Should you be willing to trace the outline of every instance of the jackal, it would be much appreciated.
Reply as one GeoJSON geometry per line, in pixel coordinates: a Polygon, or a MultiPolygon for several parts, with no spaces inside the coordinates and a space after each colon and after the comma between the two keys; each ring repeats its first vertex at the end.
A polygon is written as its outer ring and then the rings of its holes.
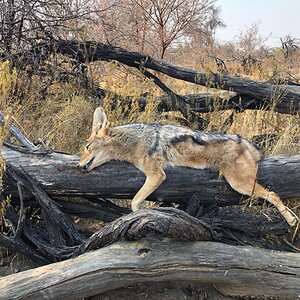
{"type": "Polygon", "coordinates": [[[94,113],[92,132],[88,140],[78,166],[89,171],[111,160],[127,161],[133,164],[147,176],[144,184],[134,197],[130,206],[134,212],[139,209],[143,201],[165,180],[166,176],[164,169],[169,166],[181,166],[199,169],[212,168],[218,169],[233,189],[242,194],[266,199],[276,207],[290,226],[295,226],[297,219],[282,202],[277,194],[267,190],[256,182],[257,168],[258,162],[261,158],[261,152],[256,145],[237,135],[228,135],[199,131],[171,125],[149,124],[131,124],[120,126],[110,127],[105,112],[99,106],[94,113]]]}

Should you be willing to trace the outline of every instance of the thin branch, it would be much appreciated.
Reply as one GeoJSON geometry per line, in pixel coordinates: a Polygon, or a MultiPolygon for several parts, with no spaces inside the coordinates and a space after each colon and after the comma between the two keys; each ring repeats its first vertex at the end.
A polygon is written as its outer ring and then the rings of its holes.
{"type": "Polygon", "coordinates": [[[25,222],[24,204],[24,199],[23,195],[22,186],[19,182],[17,182],[17,186],[19,194],[20,206],[19,213],[18,211],[19,217],[17,225],[15,234],[15,238],[19,238],[21,236],[22,232],[25,222]]]}
{"type": "Polygon", "coordinates": [[[149,78],[153,80],[155,84],[163,90],[169,97],[173,102],[168,101],[169,110],[176,110],[178,109],[183,115],[186,119],[190,119],[193,122],[197,122],[199,130],[200,129],[204,129],[207,125],[207,121],[206,121],[202,118],[194,113],[193,111],[189,109],[190,107],[189,103],[187,101],[184,96],[179,95],[174,92],[168,87],[156,76],[150,72],[143,68],[139,68],[144,75],[149,78]],[[191,117],[188,116],[191,115],[191,117]]]}

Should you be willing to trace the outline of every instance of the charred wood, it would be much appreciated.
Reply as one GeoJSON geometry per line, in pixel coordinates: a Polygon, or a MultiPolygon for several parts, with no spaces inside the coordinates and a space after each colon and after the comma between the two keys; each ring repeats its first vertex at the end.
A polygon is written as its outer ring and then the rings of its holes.
{"type": "Polygon", "coordinates": [[[260,107],[272,108],[283,113],[297,113],[300,108],[300,90],[298,86],[273,85],[274,84],[259,82],[244,78],[232,76],[226,74],[208,73],[201,72],[186,68],[173,65],[165,61],[156,59],[139,52],[131,52],[121,48],[91,41],[83,43],[76,41],[57,40],[56,45],[57,49],[61,54],[69,56],[77,60],[82,63],[100,60],[107,61],[115,60],[132,67],[150,69],[170,76],[171,77],[198,84],[212,88],[216,88],[233,91],[239,94],[248,96],[253,99],[257,99],[260,103],[260,107]],[[276,105],[274,106],[270,99],[276,99],[276,105]]]}

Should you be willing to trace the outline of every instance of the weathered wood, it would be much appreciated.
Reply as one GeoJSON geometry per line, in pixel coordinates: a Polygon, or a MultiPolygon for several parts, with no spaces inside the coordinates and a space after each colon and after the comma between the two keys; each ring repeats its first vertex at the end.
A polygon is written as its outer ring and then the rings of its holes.
{"type": "MultiPolygon", "coordinates": [[[[76,246],[64,245],[54,237],[55,243],[51,241],[56,230],[55,227],[60,228],[59,220],[52,221],[50,231],[40,221],[36,223],[28,219],[23,228],[21,239],[24,237],[34,245],[39,253],[47,259],[53,262],[63,260],[83,253],[91,249],[95,249],[122,240],[134,240],[154,234],[163,237],[170,237],[179,240],[210,240],[228,242],[258,246],[276,250],[295,251],[292,247],[285,245],[275,244],[263,238],[267,235],[276,234],[282,235],[288,233],[289,226],[278,216],[271,216],[269,219],[262,215],[245,213],[236,208],[226,208],[220,209],[216,206],[217,212],[210,209],[208,213],[197,219],[183,211],[173,208],[141,209],[134,213],[127,214],[106,225],[84,240],[81,244],[76,246]]],[[[5,217],[16,227],[18,216],[11,207],[7,209],[5,217]]],[[[31,257],[31,253],[24,250],[22,253],[31,257]]],[[[10,245],[6,243],[6,247],[14,249],[14,244],[10,245]]]]}
{"type": "Polygon", "coordinates": [[[233,91],[238,93],[243,96],[245,95],[254,99],[255,104],[266,109],[273,109],[279,112],[286,113],[298,113],[300,108],[300,87],[294,86],[275,85],[268,83],[264,83],[244,78],[232,76],[226,74],[210,73],[201,72],[186,68],[173,65],[165,61],[156,59],[139,52],[131,52],[121,48],[110,45],[89,41],[82,43],[78,41],[57,40],[55,49],[64,55],[67,55],[83,63],[93,61],[101,60],[108,61],[115,60],[132,67],[150,69],[170,76],[179,79],[209,87],[233,91]],[[276,99],[276,103],[271,102],[270,99],[276,99]]]}
{"type": "Polygon", "coordinates": [[[257,239],[261,236],[270,234],[274,234],[278,236],[288,233],[289,226],[280,215],[272,215],[267,213],[263,214],[256,213],[246,212],[240,207],[235,206],[231,207],[220,207],[216,206],[201,216],[198,217],[209,224],[214,228],[226,228],[234,231],[238,231],[242,232],[247,235],[255,236],[257,239]]]}
{"type": "Polygon", "coordinates": [[[97,294],[114,289],[143,282],[154,282],[172,280],[181,280],[213,283],[218,290],[230,295],[273,296],[279,299],[297,299],[300,294],[300,258],[299,254],[271,251],[249,247],[230,246],[213,242],[182,242],[165,239],[163,240],[150,239],[131,242],[120,242],[104,248],[82,255],[76,258],[0,278],[0,299],[77,299],[97,294]]]}
{"type": "MultiPolygon", "coordinates": [[[[26,148],[26,152],[33,153],[38,153],[43,154],[41,153],[45,153],[48,151],[45,148],[45,147],[42,142],[38,142],[38,146],[32,143],[17,127],[12,124],[9,124],[8,126],[8,130],[12,136],[13,136],[26,148]]],[[[0,126],[5,126],[5,118],[2,112],[0,112],[0,126]]],[[[6,141],[4,141],[4,144],[8,144],[13,146],[13,145],[6,141]]]]}
{"type": "Polygon", "coordinates": [[[56,238],[60,239],[61,243],[63,244],[65,243],[62,233],[65,233],[69,240],[71,244],[81,243],[83,240],[83,238],[76,229],[74,225],[70,222],[58,208],[52,200],[42,188],[37,183],[32,180],[31,176],[27,176],[27,173],[22,168],[17,168],[13,166],[6,162],[6,167],[10,176],[16,181],[32,192],[35,197],[37,201],[41,206],[43,211],[43,214],[47,216],[45,222],[46,220],[46,227],[53,227],[47,223],[55,223],[58,228],[52,228],[52,232],[48,232],[50,236],[57,235],[56,238]]]}
{"type": "Polygon", "coordinates": [[[104,201],[98,198],[93,201],[97,204],[81,202],[74,203],[69,199],[67,200],[55,199],[55,202],[58,203],[60,208],[64,213],[73,214],[80,217],[97,219],[106,222],[111,222],[115,220],[123,215],[132,212],[128,209],[115,205],[109,201],[104,201]]]}
{"type": "MultiPolygon", "coordinates": [[[[188,209],[191,202],[190,200],[185,211],[192,216],[204,221],[218,230],[227,229],[233,235],[233,231],[239,231],[244,235],[249,235],[256,238],[256,245],[260,237],[269,235],[271,234],[279,236],[285,235],[289,233],[290,228],[281,215],[278,215],[276,209],[270,209],[269,212],[264,211],[265,214],[245,212],[242,207],[232,206],[234,207],[220,207],[214,204],[212,206],[208,205],[202,206],[196,197],[194,210],[188,209]]],[[[65,201],[63,200],[55,199],[55,202],[59,204],[60,208],[64,213],[73,214],[80,217],[87,218],[91,218],[106,222],[111,222],[126,214],[130,214],[130,209],[125,209],[116,205],[116,208],[110,210],[109,201],[105,202],[99,199],[95,200],[101,205],[94,205],[90,203],[82,203],[80,202],[74,203],[69,200],[65,201]]],[[[267,247],[271,248],[272,246],[263,242],[261,247],[267,247]]],[[[291,251],[291,247],[287,247],[286,250],[291,251]]],[[[283,245],[279,246],[283,250],[283,245]]]]}
{"type": "MultiPolygon", "coordinates": [[[[191,94],[177,95],[185,99],[185,103],[187,107],[192,111],[202,113],[212,112],[216,110],[225,110],[234,109],[239,112],[248,109],[252,110],[267,109],[271,109],[271,107],[262,107],[261,101],[249,96],[245,95],[238,94],[232,95],[232,93],[226,97],[221,97],[213,93],[206,92],[208,93],[191,94]]],[[[157,105],[157,109],[162,112],[167,111],[171,111],[176,109],[176,105],[170,105],[170,96],[166,95],[162,95],[155,98],[157,105]]],[[[116,94],[111,96],[112,100],[112,108],[116,109],[120,102],[124,105],[125,103],[130,109],[133,99],[130,97],[125,97],[116,94]]],[[[148,101],[146,97],[138,97],[133,100],[138,103],[140,111],[144,110],[148,101]]],[[[292,113],[291,111],[286,113],[292,113]]]]}
{"type": "Polygon", "coordinates": [[[167,95],[167,106],[172,110],[178,110],[183,114],[184,118],[188,119],[189,118],[192,122],[197,123],[197,127],[200,129],[207,127],[207,121],[205,120],[197,114],[192,110],[189,107],[188,103],[185,98],[180,95],[177,94],[168,87],[156,76],[150,72],[143,68],[139,68],[145,76],[149,78],[154,81],[154,83],[160,87],[167,95]]]}
{"type": "MultiPolygon", "coordinates": [[[[75,167],[80,159],[76,156],[55,152],[44,155],[31,155],[3,147],[2,154],[5,160],[16,168],[22,168],[39,183],[50,196],[93,196],[126,199],[131,199],[142,185],[145,179],[144,175],[132,165],[122,162],[110,162],[88,173],[83,172],[75,167]]],[[[241,196],[228,185],[224,179],[218,177],[218,172],[210,170],[198,170],[187,168],[172,168],[167,170],[167,179],[149,198],[153,200],[169,202],[186,203],[196,194],[201,204],[210,203],[215,203],[221,206],[240,202],[241,196]]],[[[300,155],[288,157],[272,157],[262,160],[259,165],[258,181],[279,194],[282,199],[299,198],[300,194],[300,155]]],[[[5,193],[17,196],[17,190],[13,183],[4,178],[5,193]]]]}
{"type": "Polygon", "coordinates": [[[208,224],[203,221],[197,219],[182,211],[172,208],[157,208],[152,210],[146,209],[141,209],[134,213],[121,217],[115,221],[108,224],[96,232],[77,248],[74,254],[78,255],[92,249],[99,248],[123,239],[128,240],[136,240],[145,237],[149,234],[155,234],[164,237],[170,237],[179,240],[187,240],[194,241],[203,240],[207,241],[216,238],[216,234],[208,224]]]}
{"type": "MultiPolygon", "coordinates": [[[[38,251],[21,240],[16,238],[12,238],[7,236],[2,233],[0,233],[0,245],[1,245],[15,252],[17,252],[29,257],[33,261],[34,261],[39,264],[37,265],[42,265],[50,263],[51,262],[37,252],[38,251]]],[[[0,291],[0,296],[1,296],[1,292],[0,291]]]]}
{"type": "MultiPolygon", "coordinates": [[[[73,253],[79,246],[75,247],[56,245],[51,242],[51,236],[49,236],[48,232],[44,230],[43,225],[41,220],[37,224],[30,220],[27,220],[20,237],[12,239],[5,235],[6,239],[0,239],[0,244],[13,251],[16,251],[28,257],[32,260],[39,264],[44,264],[52,262],[60,261],[67,258],[71,257],[73,253]],[[15,247],[15,245],[23,245],[23,247],[15,247]],[[41,259],[38,258],[43,258],[43,262],[41,259]]],[[[10,206],[6,211],[5,218],[11,222],[15,227],[17,220],[17,216],[13,209],[10,206]]]]}
{"type": "Polygon", "coordinates": [[[209,240],[246,245],[256,246],[269,249],[294,252],[296,250],[287,244],[279,244],[279,236],[288,233],[289,227],[280,216],[272,216],[267,218],[261,214],[254,214],[242,212],[241,209],[231,207],[225,208],[220,208],[216,207],[218,211],[207,213],[198,219],[180,210],[173,208],[140,209],[137,212],[125,215],[101,228],[73,251],[73,256],[87,251],[91,249],[96,249],[121,240],[135,240],[155,234],[159,236],[173,238],[177,240],[200,241],[209,240]],[[270,237],[272,235],[278,235],[276,244],[272,240],[265,239],[266,236],[270,237]]]}
{"type": "MultiPolygon", "coordinates": [[[[22,235],[34,245],[41,254],[52,261],[65,259],[99,245],[103,246],[112,243],[121,239],[134,239],[143,237],[150,232],[159,234],[163,236],[191,240],[212,240],[212,230],[206,224],[182,211],[170,208],[166,208],[162,210],[158,209],[154,211],[146,210],[144,213],[141,209],[137,213],[130,215],[126,215],[111,223],[102,228],[88,239],[79,233],[72,223],[66,218],[56,204],[22,167],[18,169],[6,161],[6,175],[17,183],[19,195],[23,202],[23,192],[20,187],[23,186],[31,193],[35,196],[36,202],[41,208],[41,216],[44,222],[40,221],[36,223],[29,219],[14,237],[21,239],[22,235]]],[[[10,222],[12,231],[17,232],[20,222],[20,218],[11,206],[6,211],[4,217],[10,222]]],[[[10,246],[8,242],[5,247],[16,249],[13,242],[10,246]]],[[[116,210],[116,206],[111,203],[110,208],[116,210]]],[[[21,213],[24,208],[20,209],[21,213]]],[[[28,255],[32,254],[28,251],[28,255]]]]}

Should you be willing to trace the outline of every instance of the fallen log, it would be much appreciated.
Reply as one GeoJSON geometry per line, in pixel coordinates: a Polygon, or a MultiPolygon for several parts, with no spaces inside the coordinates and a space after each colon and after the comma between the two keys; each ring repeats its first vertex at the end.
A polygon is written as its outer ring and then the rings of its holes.
{"type": "Polygon", "coordinates": [[[183,242],[166,239],[159,240],[153,238],[133,242],[123,241],[101,249],[87,253],[76,258],[0,278],[0,299],[77,299],[94,295],[118,288],[144,282],[183,281],[209,282],[214,284],[218,290],[228,295],[250,296],[254,297],[269,296],[284,299],[297,299],[300,294],[300,254],[271,251],[250,247],[233,246],[212,242],[183,242]]]}
{"type": "MultiPolygon", "coordinates": [[[[34,260],[38,263],[41,263],[40,257],[44,258],[44,261],[50,261],[54,262],[64,260],[82,254],[88,250],[106,246],[120,240],[137,240],[150,234],[173,238],[180,240],[212,240],[217,238],[217,233],[206,223],[191,216],[185,212],[174,208],[141,209],[137,212],[131,214],[127,214],[108,224],[101,228],[93,234],[81,235],[69,220],[61,216],[61,212],[54,201],[48,197],[47,202],[53,212],[46,211],[39,198],[38,201],[42,207],[42,213],[36,220],[29,215],[19,235],[15,234],[18,221],[17,213],[12,205],[6,208],[4,218],[10,224],[9,228],[4,229],[5,233],[0,233],[0,241],[7,248],[20,252],[34,260]],[[80,242],[65,238],[71,229],[72,236],[80,236],[80,242]],[[61,223],[65,223],[69,228],[66,230],[61,223]],[[22,243],[28,247],[21,248],[22,243]]],[[[17,178],[22,185],[27,185],[26,180],[22,174],[17,178]]],[[[38,189],[40,194],[43,192],[40,187],[36,187],[34,193],[38,189]]],[[[26,173],[28,181],[31,181],[30,176],[26,173]]]]}
{"type": "MultiPolygon", "coordinates": [[[[261,215],[245,213],[236,208],[219,209],[217,206],[199,217],[199,203],[195,203],[194,212],[190,201],[188,206],[190,215],[180,210],[172,208],[141,209],[134,213],[124,215],[101,228],[93,234],[88,233],[81,235],[61,213],[56,203],[48,196],[44,199],[40,199],[41,195],[45,193],[38,184],[32,189],[31,185],[32,179],[30,175],[24,171],[19,172],[9,165],[8,170],[16,181],[34,194],[38,204],[42,207],[42,212],[36,222],[29,214],[18,235],[18,218],[16,210],[19,205],[6,207],[4,218],[11,224],[10,230],[5,230],[6,233],[0,233],[0,242],[9,249],[18,251],[41,264],[40,256],[45,260],[54,262],[67,259],[85,252],[91,249],[95,249],[122,240],[136,240],[147,236],[148,234],[174,238],[178,240],[209,240],[229,242],[234,241],[235,243],[253,245],[273,249],[292,251],[296,249],[288,245],[277,245],[264,238],[272,234],[281,235],[288,233],[288,226],[278,215],[267,218],[261,215]],[[74,244],[74,240],[65,238],[71,230],[71,236],[80,236],[80,243],[74,244]],[[194,218],[190,214],[196,212],[198,216],[194,218]],[[9,238],[9,232],[13,232],[13,238],[9,238]],[[46,202],[50,209],[44,208],[46,202]],[[20,247],[22,243],[28,247],[20,247]],[[24,244],[30,241],[29,245],[24,244]],[[63,222],[67,226],[62,226],[63,222]]],[[[100,214],[101,221],[106,214],[100,214]]],[[[115,216],[109,214],[110,218],[115,216]]],[[[77,204],[77,209],[81,205],[77,204]]]]}
{"type": "MultiPolygon", "coordinates": [[[[246,95],[242,95],[238,94],[232,95],[232,93],[226,97],[221,97],[213,93],[202,93],[198,94],[190,94],[178,95],[185,99],[186,105],[194,112],[203,113],[212,112],[216,110],[228,110],[233,109],[239,112],[243,111],[247,109],[254,110],[264,109],[268,109],[268,107],[262,107],[261,101],[254,98],[246,95]]],[[[167,95],[163,95],[155,98],[156,102],[158,103],[157,108],[160,112],[170,111],[174,110],[174,106],[170,106],[170,97],[167,95]]],[[[130,108],[133,101],[132,97],[124,97],[116,94],[111,96],[113,97],[112,105],[112,109],[116,109],[120,102],[120,100],[122,104],[127,103],[125,104],[130,108]]],[[[148,99],[145,97],[138,97],[134,99],[138,104],[141,112],[145,109],[148,99]]]]}
{"type": "MultiPolygon", "coordinates": [[[[145,236],[145,233],[154,232],[166,237],[173,237],[178,238],[178,233],[186,240],[189,236],[197,240],[208,240],[207,236],[198,237],[192,232],[193,224],[198,224],[196,231],[200,233],[199,220],[190,218],[188,226],[175,219],[179,216],[183,219],[187,218],[183,212],[165,208],[160,210],[139,210],[137,214],[126,215],[129,211],[98,196],[109,195],[119,187],[118,193],[114,198],[127,198],[124,193],[124,182],[120,181],[120,186],[111,180],[119,173],[118,167],[122,167],[128,180],[134,183],[128,192],[125,187],[125,193],[135,193],[134,189],[139,189],[137,182],[144,179],[140,172],[128,164],[116,163],[114,167],[107,173],[104,166],[100,168],[100,173],[83,173],[75,167],[78,161],[78,157],[61,153],[55,153],[42,147],[28,146],[28,141],[22,133],[18,131],[18,138],[20,142],[26,141],[23,147],[10,144],[5,141],[2,151],[6,164],[6,170],[4,184],[4,193],[11,194],[19,200],[5,210],[5,218],[11,225],[0,234],[0,239],[6,247],[16,250],[35,258],[37,263],[41,262],[40,257],[52,261],[56,261],[69,258],[76,253],[80,253],[97,245],[103,246],[123,238],[128,239],[145,236]],[[74,214],[78,216],[92,216],[104,221],[114,221],[90,237],[90,232],[79,232],[70,221],[63,215],[62,211],[74,214]],[[68,202],[58,196],[75,196],[81,195],[96,203],[97,207],[68,202]],[[34,210],[38,210],[38,222],[31,218],[34,210]],[[21,248],[23,241],[30,242],[27,248],[21,248]],[[26,221],[24,211],[31,208],[26,221]],[[103,179],[101,175],[108,175],[113,177],[103,179]],[[24,201],[25,195],[29,196],[30,200],[24,201]],[[55,195],[55,200],[51,198],[48,194],[55,195]],[[183,229],[185,236],[178,228],[183,229]],[[127,173],[126,167],[132,173],[127,173]],[[93,180],[88,179],[93,174],[93,180]],[[119,232],[113,232],[117,227],[119,232]]],[[[184,193],[190,193],[191,198],[184,198],[185,194],[177,193],[178,203],[183,203],[185,208],[188,213],[213,225],[212,230],[217,229],[213,235],[214,240],[231,241],[275,249],[298,250],[289,244],[278,246],[268,241],[264,240],[264,236],[272,234],[281,235],[288,233],[287,225],[280,217],[243,213],[239,210],[218,210],[219,203],[212,205],[213,201],[209,199],[203,202],[201,191],[190,191],[187,187],[191,179],[189,171],[198,172],[199,171],[185,168],[183,172],[187,182],[181,184],[184,193]],[[206,203],[211,205],[206,206],[204,214],[203,209],[206,203]]],[[[174,197],[168,194],[163,194],[162,200],[173,201],[174,197]]],[[[177,183],[182,173],[177,170],[173,175],[177,183]]],[[[170,185],[169,191],[177,191],[178,185],[170,185]]],[[[199,174],[194,173],[196,177],[194,181],[199,179],[199,174]]],[[[202,182],[202,186],[206,188],[207,184],[202,182]]],[[[218,178],[221,184],[227,184],[218,178]]],[[[214,184],[211,189],[216,189],[214,184]]]]}
{"type": "MultiPolygon", "coordinates": [[[[289,245],[284,245],[275,244],[271,241],[265,240],[265,236],[270,236],[271,234],[282,235],[288,233],[288,225],[278,216],[271,216],[267,218],[263,215],[245,213],[237,208],[227,208],[221,209],[216,206],[199,216],[199,202],[195,203],[193,213],[191,203],[197,200],[190,201],[188,206],[189,214],[173,208],[141,209],[137,212],[124,215],[101,228],[93,234],[86,232],[81,239],[81,243],[74,246],[74,241],[65,238],[71,229],[72,236],[80,236],[79,232],[69,223],[68,219],[64,218],[59,210],[65,208],[60,204],[58,208],[56,202],[47,196],[45,200],[39,199],[43,192],[40,186],[36,185],[33,190],[28,190],[34,193],[37,201],[33,206],[42,207],[42,212],[36,221],[27,212],[27,220],[23,224],[18,233],[19,224],[16,210],[19,205],[6,207],[4,218],[11,224],[11,230],[0,233],[0,243],[10,249],[24,254],[38,263],[49,261],[55,262],[69,258],[85,252],[90,249],[95,249],[120,240],[136,240],[151,234],[155,234],[164,237],[170,237],[180,240],[211,240],[227,242],[235,241],[235,243],[253,245],[270,249],[279,250],[294,251],[295,249],[289,245]],[[44,208],[44,200],[49,206],[50,210],[44,208]],[[64,222],[68,227],[61,227],[64,222]],[[190,214],[197,215],[194,219],[190,214]],[[9,231],[14,234],[10,237],[9,231]],[[63,230],[66,234],[61,235],[63,230]]],[[[32,178],[24,171],[19,172],[9,165],[8,171],[18,183],[27,188],[31,188],[32,178]]],[[[104,214],[98,209],[97,216],[102,220],[108,216],[114,218],[114,214],[108,213],[104,214]]],[[[77,204],[75,214],[78,215],[79,204],[77,204]]],[[[89,213],[93,212],[94,208],[92,206],[89,213]]],[[[32,202],[25,205],[32,206],[32,202]]]]}
{"type": "Polygon", "coordinates": [[[84,43],[77,41],[57,40],[54,49],[62,54],[73,58],[82,63],[90,62],[99,60],[108,61],[116,60],[128,66],[140,69],[150,69],[167,75],[171,77],[213,88],[233,91],[243,96],[251,97],[259,108],[271,109],[283,113],[291,113],[295,114],[299,112],[300,106],[300,86],[275,85],[256,81],[245,78],[228,75],[209,72],[209,73],[202,72],[174,65],[162,60],[157,59],[138,52],[131,52],[119,47],[104,44],[91,41],[85,41],[84,43]],[[272,99],[276,101],[269,101],[272,99]]]}
{"type": "Polygon", "coordinates": [[[158,208],[153,210],[145,209],[141,209],[134,213],[126,215],[107,225],[106,225],[92,235],[74,251],[74,255],[78,255],[84,253],[89,250],[99,248],[120,240],[137,240],[150,234],[165,237],[170,237],[174,239],[187,241],[209,241],[217,239],[217,235],[209,225],[203,221],[197,219],[182,211],[172,208],[158,208]]]}
{"type": "MultiPolygon", "coordinates": [[[[102,197],[122,199],[131,199],[142,185],[145,179],[144,175],[132,165],[122,162],[110,162],[88,173],[82,171],[76,168],[79,158],[74,155],[55,152],[43,154],[28,154],[3,146],[2,155],[5,161],[18,169],[24,169],[33,179],[37,181],[50,196],[69,196],[102,197]]],[[[194,195],[198,195],[199,204],[208,204],[215,203],[220,206],[238,203],[242,196],[234,191],[225,180],[219,177],[217,172],[212,170],[198,170],[187,168],[172,168],[167,170],[167,179],[148,199],[156,201],[182,203],[187,204],[194,195]]],[[[278,193],[283,200],[300,197],[300,155],[288,157],[272,157],[264,159],[259,163],[258,181],[278,193]]],[[[18,197],[16,184],[4,175],[4,193],[18,197]]],[[[29,196],[24,191],[24,197],[29,196]]]]}
{"type": "MultiPolygon", "coordinates": [[[[82,42],[74,40],[70,41],[61,39],[52,41],[52,45],[50,48],[43,43],[34,45],[24,53],[19,53],[6,58],[12,61],[20,61],[20,58],[27,56],[36,56],[36,49],[43,49],[43,59],[57,52],[74,60],[80,63],[87,63],[95,61],[116,61],[139,70],[146,76],[152,79],[168,96],[169,104],[177,104],[177,108],[184,111],[188,109],[184,107],[190,100],[176,94],[169,88],[157,77],[149,72],[149,70],[165,74],[171,77],[208,87],[236,92],[239,95],[230,99],[227,103],[229,107],[235,107],[238,99],[242,101],[237,105],[243,109],[257,109],[274,110],[282,113],[291,114],[297,114],[300,107],[300,86],[289,84],[275,84],[268,82],[260,82],[246,78],[226,74],[201,71],[194,70],[174,65],[166,61],[153,58],[143,53],[129,51],[122,48],[93,41],[86,41],[82,42]]],[[[203,110],[212,111],[214,107],[209,100],[206,104],[206,108],[202,107],[203,110]]],[[[105,92],[99,88],[92,93],[102,98],[105,92]]],[[[72,76],[76,75],[77,77],[83,74],[73,72],[72,76]]],[[[63,80],[66,80],[66,74],[63,74],[63,80]]],[[[45,75],[45,70],[38,73],[45,75]]],[[[84,76],[84,83],[88,79],[84,76]]],[[[22,62],[26,64],[32,61],[22,62]]],[[[201,106],[205,104],[201,102],[201,106]]]]}
{"type": "MultiPolygon", "coordinates": [[[[197,197],[193,197],[189,202],[185,210],[188,214],[209,224],[218,230],[224,229],[230,232],[230,240],[234,239],[238,240],[241,238],[235,238],[237,231],[244,236],[241,240],[245,240],[247,234],[256,240],[247,241],[247,245],[260,245],[261,247],[292,251],[288,245],[286,248],[281,245],[277,248],[275,244],[258,241],[262,237],[271,235],[282,236],[288,234],[290,228],[284,220],[281,215],[275,214],[277,213],[274,209],[264,210],[263,214],[243,211],[243,207],[231,206],[233,207],[220,207],[216,205],[211,205],[204,206],[199,203],[197,197]],[[193,208],[190,207],[192,203],[193,208]]],[[[108,201],[102,199],[96,198],[95,203],[75,203],[69,200],[65,200],[55,199],[55,202],[59,204],[60,209],[65,213],[71,214],[83,218],[91,218],[106,222],[111,222],[123,216],[130,213],[130,209],[125,209],[108,201]],[[112,204],[115,208],[109,208],[112,204]]]]}

